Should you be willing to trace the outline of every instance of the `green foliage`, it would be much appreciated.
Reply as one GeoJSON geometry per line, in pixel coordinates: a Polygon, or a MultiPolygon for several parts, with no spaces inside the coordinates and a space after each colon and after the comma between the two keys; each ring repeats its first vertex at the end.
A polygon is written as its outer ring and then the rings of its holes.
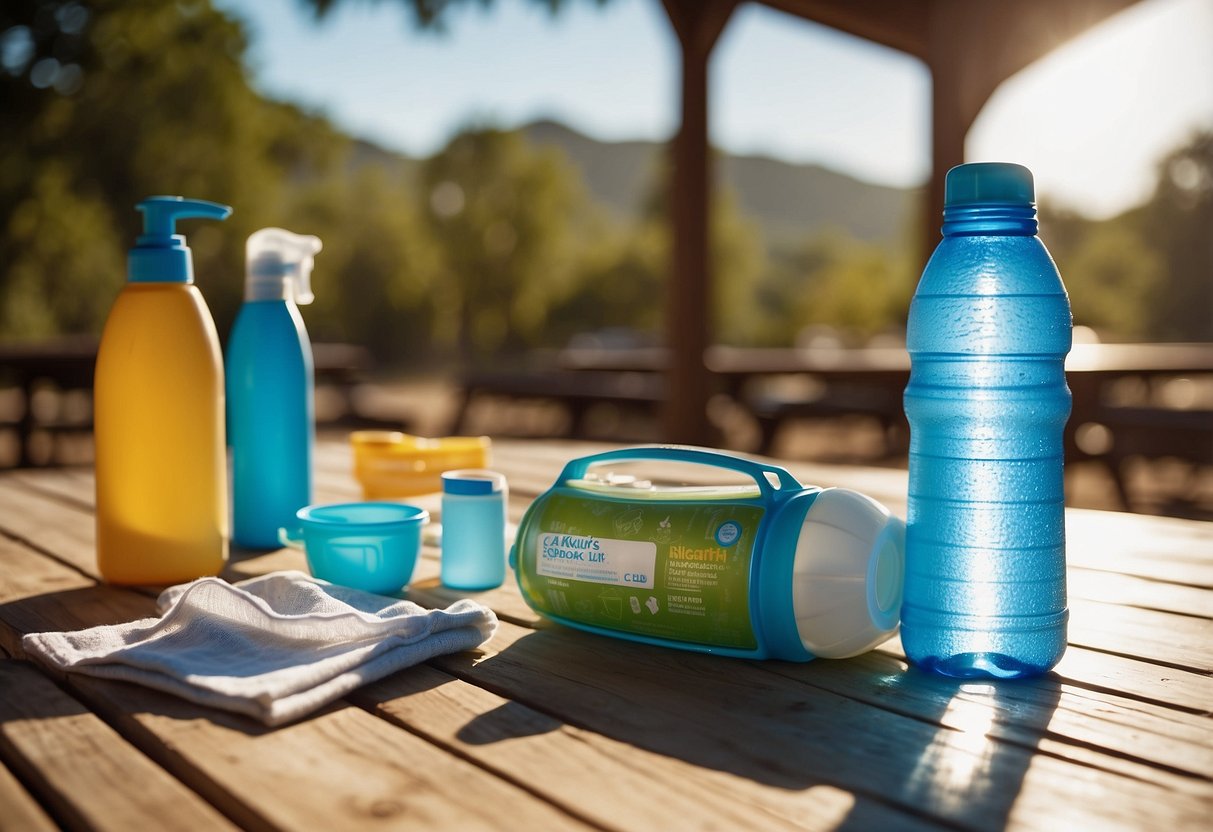
{"type": "MultiPolygon", "coordinates": [[[[550,342],[562,343],[577,333],[607,329],[633,331],[647,341],[660,342],[666,304],[678,300],[667,296],[666,279],[671,263],[671,235],[665,195],[667,170],[660,169],[644,202],[642,214],[634,223],[612,223],[601,216],[580,250],[577,290],[554,316],[550,342]]],[[[736,196],[726,188],[716,189],[710,220],[710,260],[713,271],[713,322],[716,341],[741,345],[760,342],[765,333],[764,323],[757,315],[756,287],[768,263],[762,234],[756,223],[738,213],[736,196]]]]}
{"type": "Polygon", "coordinates": [[[628,330],[650,340],[657,340],[662,327],[665,296],[665,280],[669,259],[668,227],[661,222],[648,220],[629,226],[597,217],[587,235],[580,256],[576,290],[567,296],[552,312],[547,341],[552,346],[564,344],[578,334],[609,329],[628,330]]]}
{"type": "Polygon", "coordinates": [[[314,276],[315,303],[305,311],[310,333],[317,340],[357,342],[365,345],[386,364],[403,365],[428,357],[433,336],[431,290],[437,280],[437,253],[410,200],[402,198],[403,182],[386,175],[379,166],[369,166],[346,173],[332,173],[322,181],[301,187],[292,199],[298,228],[318,229],[324,243],[314,276]]]}
{"type": "Polygon", "coordinates": [[[63,331],[99,331],[110,301],[120,286],[125,270],[124,253],[119,247],[108,206],[94,195],[73,191],[67,166],[50,160],[31,172],[28,194],[18,202],[8,216],[2,245],[6,261],[0,286],[5,301],[0,308],[0,332],[17,337],[43,337],[63,331]]]}
{"type": "MultiPolygon", "coordinates": [[[[0,198],[0,338],[30,338],[70,332],[98,332],[125,276],[125,253],[141,227],[135,203],[149,194],[174,193],[226,202],[237,209],[226,223],[184,223],[201,288],[224,335],[243,298],[244,240],[254,229],[274,225],[320,236],[324,243],[314,276],[316,304],[304,312],[314,339],[366,343],[384,365],[413,368],[457,357],[465,362],[496,363],[536,347],[559,347],[581,332],[623,328],[658,341],[663,327],[671,244],[665,197],[666,171],[659,165],[640,216],[622,218],[589,200],[576,170],[560,152],[536,149],[517,131],[469,127],[432,158],[417,163],[349,139],[321,117],[260,97],[247,84],[244,29],[202,0],[9,0],[0,9],[0,198]]],[[[1094,326],[1107,338],[1213,339],[1213,133],[1202,133],[1160,163],[1157,191],[1148,204],[1102,224],[1059,212],[1042,213],[1042,234],[1061,267],[1078,323],[1094,326]]],[[[773,246],[729,189],[718,187],[711,217],[715,339],[739,345],[787,345],[806,325],[827,324],[864,336],[902,327],[919,266],[914,245],[866,243],[840,231],[773,246]]]]}
{"type": "Polygon", "coordinates": [[[1076,323],[1094,327],[1104,340],[1213,341],[1213,246],[1209,232],[1213,227],[1213,132],[1198,133],[1160,162],[1155,193],[1147,203],[1106,221],[1092,222],[1072,213],[1041,210],[1041,234],[1057,262],[1070,296],[1076,323]]]}
{"type": "Polygon", "coordinates": [[[576,175],[556,153],[531,149],[519,134],[486,128],[466,130],[422,167],[418,194],[429,233],[438,246],[443,277],[433,288],[440,322],[457,334],[460,354],[465,358],[511,352],[540,343],[550,309],[571,290],[575,249],[571,235],[585,204],[576,175]]]}
{"type": "Polygon", "coordinates": [[[6,39],[15,31],[38,34],[35,54],[21,66],[15,60],[0,77],[0,94],[18,106],[0,137],[0,253],[0,291],[7,300],[1,319],[5,335],[44,335],[59,331],[97,331],[124,276],[124,254],[141,227],[135,203],[147,195],[165,193],[212,199],[236,206],[234,216],[223,225],[184,223],[200,284],[224,332],[241,299],[244,237],[261,226],[286,224],[291,214],[283,209],[290,178],[330,165],[349,141],[322,121],[259,97],[247,86],[243,56],[246,44],[241,27],[202,2],[163,3],[158,0],[93,0],[87,3],[25,2],[0,23],[6,39]],[[73,67],[71,86],[57,84],[66,67],[73,67]],[[70,64],[49,56],[70,53],[70,64]]]}
{"type": "Polygon", "coordinates": [[[1159,254],[1143,239],[1139,230],[1130,223],[1120,221],[1093,224],[1067,260],[1063,278],[1070,293],[1075,325],[1087,325],[1099,332],[1130,340],[1151,336],[1148,312],[1162,285],[1163,264],[1159,254]]]}
{"type": "Polygon", "coordinates": [[[1213,131],[1204,131],[1193,136],[1189,142],[1166,157],[1160,165],[1158,183],[1154,197],[1138,218],[1144,233],[1163,258],[1163,277],[1148,308],[1150,334],[1161,339],[1213,341],[1213,131]]]}
{"type": "MultiPolygon", "coordinates": [[[[419,29],[429,29],[441,32],[446,30],[446,17],[453,8],[472,6],[486,8],[492,5],[493,0],[398,0],[399,4],[411,15],[414,23],[419,29]]],[[[343,4],[341,0],[300,0],[303,4],[311,7],[319,18],[328,14],[336,7],[343,4]]],[[[553,15],[568,4],[569,0],[530,0],[531,4],[543,7],[553,15]]],[[[610,0],[591,0],[595,5],[603,6],[610,0]]]]}
{"type": "Polygon", "coordinates": [[[835,230],[810,238],[794,251],[781,257],[763,282],[760,291],[761,309],[769,323],[768,345],[792,344],[801,330],[816,325],[828,325],[860,339],[904,327],[905,316],[917,277],[917,262],[910,247],[863,242],[835,230]]]}

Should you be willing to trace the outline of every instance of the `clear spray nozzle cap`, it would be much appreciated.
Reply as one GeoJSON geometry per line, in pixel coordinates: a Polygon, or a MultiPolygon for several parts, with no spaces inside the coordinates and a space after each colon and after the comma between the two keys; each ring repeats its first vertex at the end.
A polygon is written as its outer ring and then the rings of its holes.
{"type": "Polygon", "coordinates": [[[291,299],[300,304],[310,304],[314,299],[310,286],[310,275],[314,265],[314,255],[322,249],[321,239],[311,235],[302,235],[278,228],[265,228],[251,234],[247,242],[247,267],[246,300],[264,300],[291,299]]]}

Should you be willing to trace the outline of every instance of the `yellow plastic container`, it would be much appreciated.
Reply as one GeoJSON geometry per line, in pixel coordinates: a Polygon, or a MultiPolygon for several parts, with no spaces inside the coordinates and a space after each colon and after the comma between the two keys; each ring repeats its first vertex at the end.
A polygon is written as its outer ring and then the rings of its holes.
{"type": "Polygon", "coordinates": [[[227,557],[228,526],[222,366],[216,328],[198,290],[192,284],[166,283],[129,283],[120,294],[107,321],[99,350],[95,378],[95,411],[98,567],[105,580],[121,584],[173,584],[221,572],[227,557]]]}
{"type": "Polygon", "coordinates": [[[192,256],[183,236],[175,233],[176,220],[189,217],[224,219],[232,212],[226,205],[171,196],[155,196],[136,205],[144,215],[144,229],[128,256],[127,281],[107,319],[98,354],[94,383],[97,550],[99,572],[108,581],[123,584],[171,584],[220,573],[229,553],[223,368],[215,325],[199,291],[193,286],[192,256]]]}
{"type": "Polygon", "coordinates": [[[364,500],[400,498],[442,491],[441,474],[445,471],[463,468],[483,468],[489,465],[491,442],[490,437],[450,437],[431,439],[391,431],[355,431],[350,437],[354,458],[354,473],[362,487],[364,500]]]}

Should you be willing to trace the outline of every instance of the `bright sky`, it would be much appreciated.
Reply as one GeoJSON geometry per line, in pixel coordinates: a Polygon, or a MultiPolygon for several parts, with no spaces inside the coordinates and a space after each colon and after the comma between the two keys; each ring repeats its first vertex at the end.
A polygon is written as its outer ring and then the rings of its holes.
{"type": "MultiPolygon", "coordinates": [[[[319,25],[299,0],[215,0],[217,5],[246,19],[252,28],[255,81],[265,93],[323,110],[345,129],[412,155],[432,154],[462,125],[475,121],[511,126],[553,117],[598,139],[664,139],[675,129],[677,109],[676,44],[658,0],[614,0],[605,6],[574,0],[555,19],[531,2],[499,0],[486,12],[475,4],[448,16],[448,34],[418,33],[398,1],[347,0],[319,25]]],[[[1041,194],[1095,216],[1110,216],[1149,197],[1156,161],[1199,126],[1213,128],[1213,0],[1144,0],[1008,80],[994,95],[969,134],[967,158],[1015,160],[1033,168],[1041,194]]],[[[713,54],[711,127],[713,143],[734,153],[760,153],[792,161],[820,163],[869,181],[900,186],[920,184],[929,172],[929,74],[916,60],[752,3],[737,10],[713,54]]]]}

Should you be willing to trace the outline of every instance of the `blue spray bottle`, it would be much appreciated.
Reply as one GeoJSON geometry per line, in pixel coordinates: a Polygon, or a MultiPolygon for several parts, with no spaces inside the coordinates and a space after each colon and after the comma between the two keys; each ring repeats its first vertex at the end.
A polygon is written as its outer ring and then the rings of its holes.
{"type": "Polygon", "coordinates": [[[311,303],[310,278],[314,254],[321,250],[320,239],[270,227],[253,233],[247,241],[247,272],[245,301],[236,319],[229,340],[226,365],[228,429],[233,469],[233,542],[249,548],[277,548],[279,527],[291,526],[297,510],[311,503],[314,432],[313,358],[309,339],[297,305],[311,303]]]}

